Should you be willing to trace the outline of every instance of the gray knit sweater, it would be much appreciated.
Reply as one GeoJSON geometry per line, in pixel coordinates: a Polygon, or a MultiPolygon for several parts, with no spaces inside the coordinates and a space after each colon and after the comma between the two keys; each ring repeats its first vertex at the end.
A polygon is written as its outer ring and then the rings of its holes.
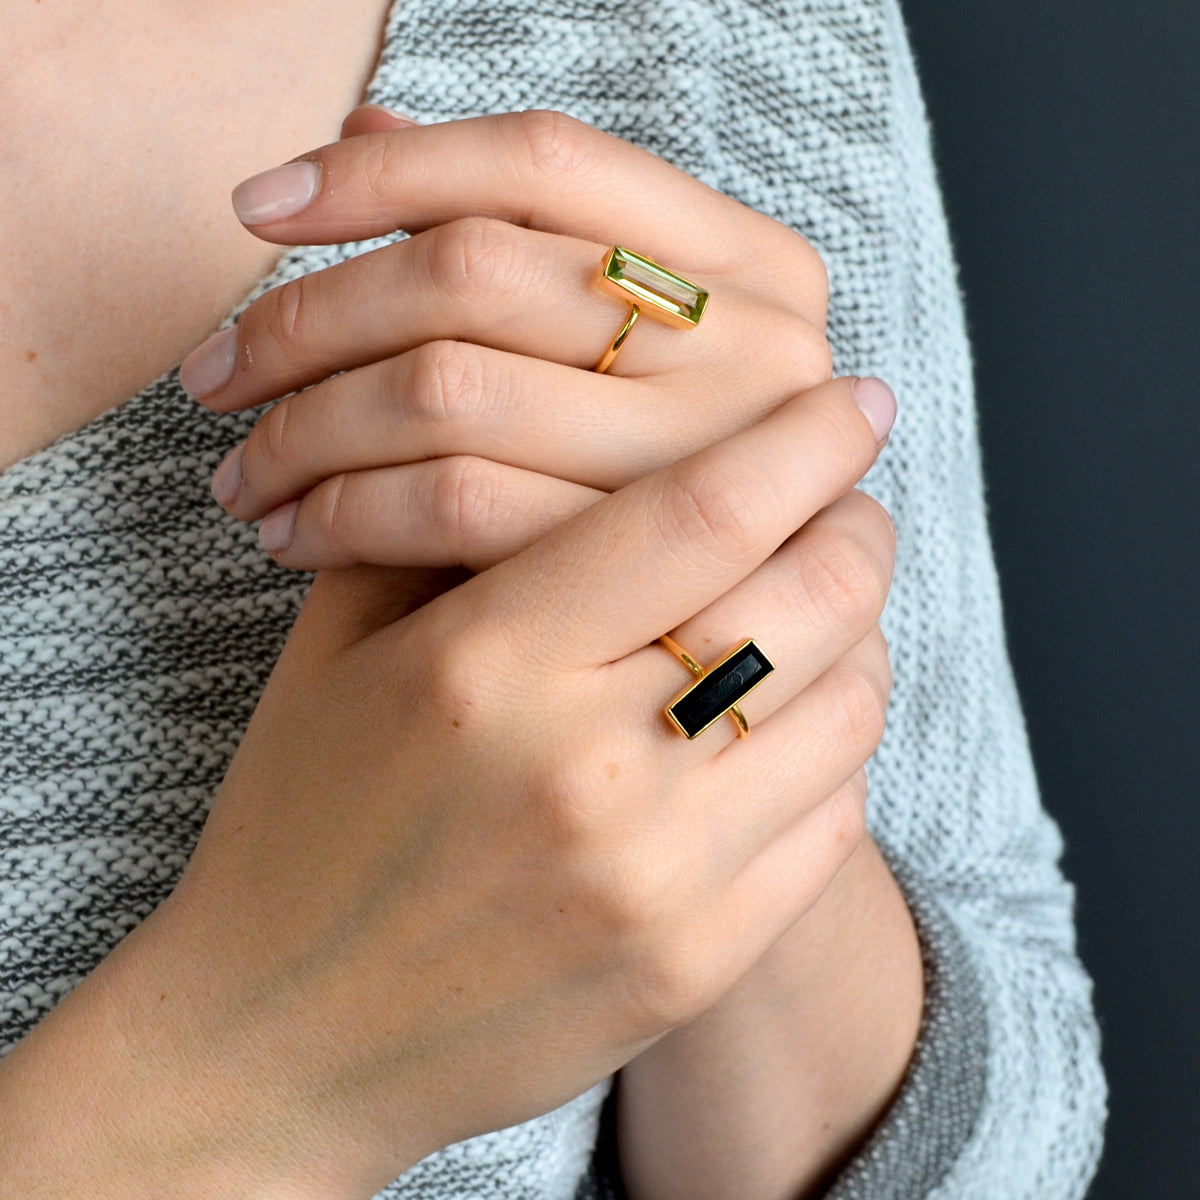
{"type": "MultiPolygon", "coordinates": [[[[893,513],[900,536],[896,580],[884,620],[896,676],[887,735],[871,767],[870,824],[905,891],[922,932],[929,996],[916,1059],[892,1112],[830,1190],[835,1199],[1052,1200],[1083,1195],[1098,1155],[1105,1100],[1088,981],[1073,953],[1072,892],[1058,872],[1059,834],[1041,809],[1006,655],[983,506],[967,344],[921,104],[896,0],[399,0],[369,97],[430,121],[533,106],[559,107],[660,154],[707,182],[798,228],[823,252],[833,282],[829,326],[839,371],[880,374],[898,389],[901,419],[867,486],[893,513]]],[[[19,1039],[170,891],[194,845],[213,795],[309,583],[267,561],[250,529],[229,519],[209,500],[208,477],[223,453],[248,431],[253,415],[214,416],[185,399],[172,372],[125,405],[0,474],[0,1051],[19,1039]]],[[[594,1160],[603,1086],[550,1115],[434,1154],[384,1193],[388,1198],[563,1200],[617,1190],[603,1136],[594,1160]]],[[[265,286],[316,268],[363,247],[291,251],[265,286]]]]}

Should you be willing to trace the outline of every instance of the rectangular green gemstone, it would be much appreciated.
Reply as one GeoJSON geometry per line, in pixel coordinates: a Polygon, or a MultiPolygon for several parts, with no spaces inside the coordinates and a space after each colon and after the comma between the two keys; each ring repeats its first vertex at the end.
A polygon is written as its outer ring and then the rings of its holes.
{"type": "Polygon", "coordinates": [[[665,269],[654,262],[623,247],[618,246],[613,248],[605,264],[604,276],[623,291],[635,302],[651,304],[688,325],[696,325],[700,320],[708,300],[708,293],[685,279],[665,269]]]}

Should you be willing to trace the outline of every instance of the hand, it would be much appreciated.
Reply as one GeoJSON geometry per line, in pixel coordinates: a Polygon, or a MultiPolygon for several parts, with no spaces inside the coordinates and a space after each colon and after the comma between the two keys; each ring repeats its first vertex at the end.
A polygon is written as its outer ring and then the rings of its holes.
{"type": "Polygon", "coordinates": [[[415,237],[274,289],[248,308],[235,330],[218,335],[184,362],[184,385],[216,410],[240,409],[306,387],[275,406],[219,470],[215,489],[231,513],[248,520],[264,517],[263,542],[284,565],[313,569],[359,562],[481,568],[510,555],[603,494],[751,423],[797,392],[830,377],[830,352],[823,333],[828,288],[820,259],[804,239],[640,150],[556,113],[522,113],[423,127],[391,128],[379,109],[359,109],[347,122],[348,138],[243,186],[238,194],[243,214],[285,185],[318,190],[295,215],[274,219],[249,214],[252,232],[279,243],[335,242],[406,228],[415,237]],[[709,287],[713,295],[701,326],[685,333],[642,319],[607,376],[590,371],[624,320],[626,310],[593,283],[603,251],[616,240],[709,287]]]}
{"type": "MultiPolygon", "coordinates": [[[[554,1108],[712,1004],[823,891],[862,837],[863,767],[880,734],[890,677],[876,621],[891,572],[891,526],[879,506],[849,488],[873,460],[879,441],[842,380],[789,403],[753,427],[605,498],[522,553],[392,623],[387,571],[366,568],[320,575],[241,745],[181,886],[92,979],[124,1017],[125,1042],[86,1087],[122,1116],[103,1153],[195,1172],[206,1180],[256,1180],[254,1195],[366,1197],[434,1148],[554,1108]],[[743,704],[754,732],[734,745],[727,719],[691,744],[670,731],[658,710],[690,677],[653,639],[666,629],[704,659],[752,632],[779,667],[743,704]]],[[[72,996],[22,1049],[5,1107],[37,1132],[36,1085],[21,1092],[22,1067],[71,1015],[72,996]]],[[[88,1160],[71,1138],[52,1152],[70,1164],[88,1160]]]]}

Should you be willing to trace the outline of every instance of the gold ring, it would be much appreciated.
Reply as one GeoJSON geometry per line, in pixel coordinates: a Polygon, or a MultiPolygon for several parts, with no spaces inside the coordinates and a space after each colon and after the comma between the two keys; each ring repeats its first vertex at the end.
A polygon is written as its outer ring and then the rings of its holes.
{"type": "Polygon", "coordinates": [[[709,293],[650,259],[620,246],[612,246],[603,256],[597,282],[601,290],[630,305],[629,315],[615,338],[593,370],[601,374],[608,370],[638,319],[643,314],[674,328],[689,329],[698,325],[707,305],[709,293]]]}
{"type": "Polygon", "coordinates": [[[734,720],[738,737],[748,737],[748,724],[739,706],[741,700],[758,686],[776,667],[752,639],[743,640],[711,667],[705,668],[670,636],[664,635],[657,640],[687,667],[697,679],[664,708],[665,715],[676,730],[691,741],[727,713],[734,720]]]}

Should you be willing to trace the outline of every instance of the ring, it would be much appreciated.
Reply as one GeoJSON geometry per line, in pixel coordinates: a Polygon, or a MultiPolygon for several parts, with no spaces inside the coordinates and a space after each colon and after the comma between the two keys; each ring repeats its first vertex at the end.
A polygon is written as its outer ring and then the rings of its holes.
{"type": "Polygon", "coordinates": [[[602,258],[597,284],[604,292],[629,305],[629,315],[620,330],[593,370],[604,374],[612,364],[633,327],[642,314],[678,329],[690,329],[698,325],[707,305],[709,293],[650,259],[620,246],[612,246],[602,258]]]}
{"type": "Polygon", "coordinates": [[[706,668],[669,636],[664,635],[657,640],[687,667],[698,678],[663,709],[673,727],[691,741],[727,713],[735,722],[738,737],[748,737],[749,726],[738,704],[775,669],[775,665],[752,639],[744,640],[710,668],[706,668]]]}

